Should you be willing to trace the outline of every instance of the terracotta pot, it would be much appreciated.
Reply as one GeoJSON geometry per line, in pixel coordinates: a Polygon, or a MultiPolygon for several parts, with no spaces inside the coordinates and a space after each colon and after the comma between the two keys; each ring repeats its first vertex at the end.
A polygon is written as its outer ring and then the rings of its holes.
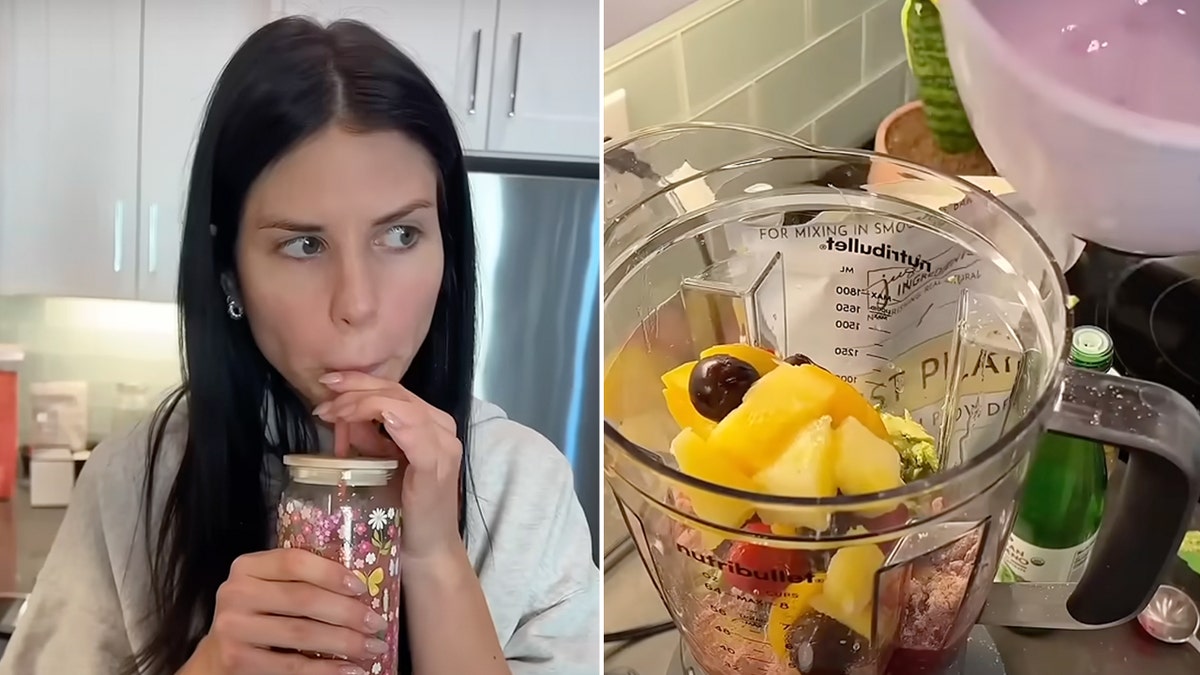
{"type": "MultiPolygon", "coordinates": [[[[886,145],[886,140],[890,127],[899,118],[911,111],[923,106],[919,99],[905,104],[894,110],[879,124],[875,137],[874,151],[883,154],[889,154],[886,145]]],[[[893,166],[887,164],[873,163],[868,180],[872,184],[888,183],[903,180],[898,170],[893,166]]]]}

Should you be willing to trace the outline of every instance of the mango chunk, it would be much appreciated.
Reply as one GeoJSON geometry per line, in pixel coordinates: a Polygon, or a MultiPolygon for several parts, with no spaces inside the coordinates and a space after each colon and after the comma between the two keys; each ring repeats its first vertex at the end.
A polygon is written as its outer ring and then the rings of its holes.
{"type": "Polygon", "coordinates": [[[815,595],[810,600],[810,606],[816,611],[833,619],[862,636],[868,640],[872,639],[871,631],[873,618],[872,609],[870,605],[853,612],[845,612],[839,607],[833,604],[825,594],[815,595]]]}
{"type": "MultiPolygon", "coordinates": [[[[837,494],[835,468],[837,457],[833,436],[831,416],[825,415],[806,425],[772,464],[755,475],[754,480],[764,493],[781,496],[815,498],[831,497],[837,494]]],[[[830,515],[827,510],[774,508],[762,507],[758,512],[764,522],[804,527],[819,531],[829,529],[830,515]]]]}
{"type": "Polygon", "coordinates": [[[886,559],[878,546],[868,544],[846,547],[838,550],[832,557],[828,565],[823,592],[825,608],[819,610],[869,638],[869,632],[864,632],[847,622],[863,610],[872,608],[875,592],[875,575],[886,559]]]}
{"type": "Polygon", "coordinates": [[[832,373],[817,367],[805,365],[806,368],[812,368],[817,371],[813,376],[824,379],[835,389],[836,393],[828,412],[832,416],[835,427],[847,419],[856,419],[872,433],[882,439],[890,438],[887,428],[880,414],[865,396],[860,393],[854,386],[832,373]]]}
{"type": "MultiPolygon", "coordinates": [[[[682,472],[694,478],[730,488],[753,491],[757,488],[752,480],[733,462],[690,428],[685,428],[672,440],[671,449],[682,472]]],[[[750,503],[737,499],[702,491],[681,487],[691,502],[692,508],[698,518],[714,524],[731,528],[740,528],[754,514],[754,508],[750,503]]]]}
{"type": "Polygon", "coordinates": [[[902,485],[900,457],[894,446],[874,434],[855,417],[848,417],[833,431],[833,442],[836,447],[836,483],[841,492],[850,495],[871,494],[896,488],[902,485]]]}
{"type": "Polygon", "coordinates": [[[754,475],[771,465],[782,453],[801,428],[828,413],[837,394],[836,377],[833,381],[820,375],[821,369],[811,366],[795,366],[780,364],[751,386],[740,405],[721,421],[711,432],[709,440],[713,447],[725,453],[749,475],[754,475]]]}
{"type": "Polygon", "coordinates": [[[690,361],[668,371],[660,377],[665,387],[663,393],[669,413],[680,428],[690,428],[703,438],[707,438],[715,427],[717,423],[704,417],[696,410],[691,401],[689,391],[689,382],[691,372],[697,361],[690,361]]]}

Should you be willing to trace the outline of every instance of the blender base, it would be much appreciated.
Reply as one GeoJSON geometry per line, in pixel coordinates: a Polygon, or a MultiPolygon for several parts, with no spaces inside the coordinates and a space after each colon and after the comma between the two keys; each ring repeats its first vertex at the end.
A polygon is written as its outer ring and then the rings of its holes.
{"type": "MultiPolygon", "coordinates": [[[[976,626],[969,636],[967,648],[961,657],[945,671],[945,675],[1005,675],[1006,671],[995,644],[984,626],[976,626]]],[[[681,640],[679,648],[666,675],[705,675],[704,671],[692,663],[689,655],[681,640]]]]}

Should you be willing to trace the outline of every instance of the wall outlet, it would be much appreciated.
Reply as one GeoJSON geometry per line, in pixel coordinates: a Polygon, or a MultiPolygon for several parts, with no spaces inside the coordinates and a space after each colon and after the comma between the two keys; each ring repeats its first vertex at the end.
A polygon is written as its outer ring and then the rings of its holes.
{"type": "Polygon", "coordinates": [[[619,89],[605,95],[603,105],[603,133],[605,141],[622,139],[628,136],[631,131],[628,116],[625,89],[619,89]]]}

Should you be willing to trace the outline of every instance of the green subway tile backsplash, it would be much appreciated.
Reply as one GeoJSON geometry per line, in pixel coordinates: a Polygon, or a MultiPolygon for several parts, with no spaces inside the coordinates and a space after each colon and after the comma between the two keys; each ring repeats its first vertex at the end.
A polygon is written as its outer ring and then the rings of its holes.
{"type": "Polygon", "coordinates": [[[806,132],[814,142],[831,144],[873,137],[877,123],[915,94],[906,72],[904,87],[894,86],[905,57],[900,22],[901,0],[704,0],[605,51],[605,93],[624,88],[631,128],[693,120],[734,122],[769,128],[783,133],[806,132]]]}
{"type": "Polygon", "coordinates": [[[118,383],[133,383],[145,385],[151,405],[155,404],[167,390],[179,382],[179,364],[175,306],[170,304],[67,298],[0,297],[0,343],[21,345],[26,357],[19,370],[21,439],[27,443],[32,423],[29,390],[30,383],[42,381],[82,380],[88,382],[89,436],[98,440],[111,432],[118,383]]]}

